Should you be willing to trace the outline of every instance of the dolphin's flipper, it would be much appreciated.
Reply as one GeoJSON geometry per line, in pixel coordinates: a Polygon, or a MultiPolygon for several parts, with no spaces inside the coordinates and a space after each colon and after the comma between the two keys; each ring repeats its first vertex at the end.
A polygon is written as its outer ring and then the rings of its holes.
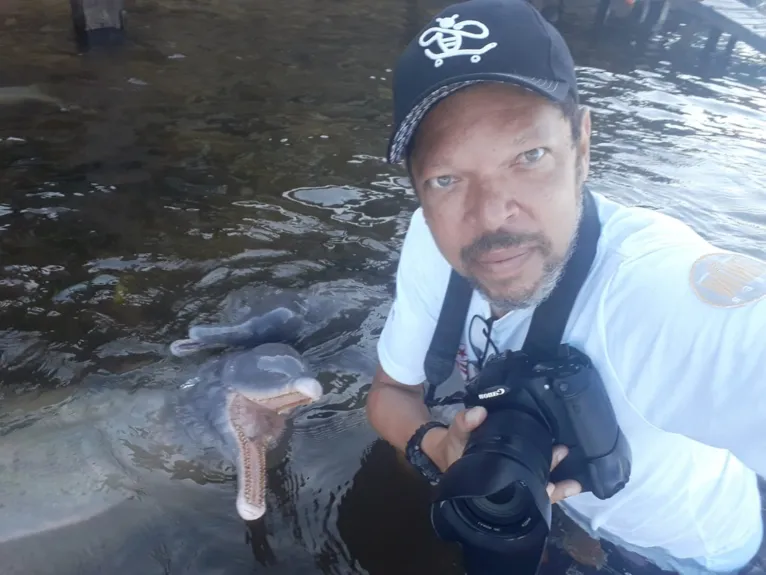
{"type": "Polygon", "coordinates": [[[368,286],[354,281],[331,281],[314,284],[306,288],[281,289],[264,284],[244,287],[227,294],[222,303],[217,319],[206,325],[195,325],[189,328],[186,340],[180,340],[170,345],[170,352],[175,356],[184,357],[207,349],[211,346],[252,348],[265,343],[287,343],[299,349],[313,348],[313,342],[324,343],[344,339],[353,339],[357,330],[366,332],[367,328],[363,325],[373,308],[386,304],[391,299],[385,290],[368,286]]]}
{"type": "Polygon", "coordinates": [[[170,351],[174,356],[183,357],[214,347],[228,347],[232,346],[253,347],[263,343],[281,342],[290,343],[294,342],[299,336],[299,331],[304,324],[304,319],[298,309],[291,309],[285,306],[281,306],[270,310],[265,313],[251,317],[240,323],[233,324],[196,325],[189,329],[189,339],[175,340],[170,346],[170,351]]]}
{"type": "Polygon", "coordinates": [[[224,346],[220,345],[210,344],[200,341],[196,341],[192,339],[180,339],[170,343],[170,350],[171,354],[177,357],[185,357],[197,353],[206,349],[211,349],[224,346]]]}

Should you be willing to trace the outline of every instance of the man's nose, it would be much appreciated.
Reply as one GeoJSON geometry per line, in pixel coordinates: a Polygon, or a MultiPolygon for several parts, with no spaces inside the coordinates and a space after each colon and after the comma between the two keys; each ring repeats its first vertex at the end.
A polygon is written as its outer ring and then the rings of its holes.
{"type": "Polygon", "coordinates": [[[469,192],[470,204],[467,216],[471,219],[480,227],[486,230],[495,230],[501,228],[511,219],[515,218],[518,214],[520,209],[513,192],[512,184],[506,180],[490,179],[483,179],[469,192]]]}

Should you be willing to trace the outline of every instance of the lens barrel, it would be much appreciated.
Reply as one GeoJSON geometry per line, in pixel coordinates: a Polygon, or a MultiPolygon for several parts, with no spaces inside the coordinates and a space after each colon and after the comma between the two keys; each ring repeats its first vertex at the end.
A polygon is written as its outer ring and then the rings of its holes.
{"type": "Polygon", "coordinates": [[[487,564],[497,560],[511,561],[514,567],[513,572],[520,575],[536,573],[549,532],[551,519],[551,505],[546,490],[551,461],[553,439],[547,426],[538,418],[522,410],[506,409],[490,412],[484,422],[473,432],[462,457],[450,467],[440,481],[431,511],[432,526],[442,539],[460,542],[471,557],[464,555],[467,573],[494,573],[487,564]],[[468,569],[470,562],[482,567],[477,570],[468,569]]]}

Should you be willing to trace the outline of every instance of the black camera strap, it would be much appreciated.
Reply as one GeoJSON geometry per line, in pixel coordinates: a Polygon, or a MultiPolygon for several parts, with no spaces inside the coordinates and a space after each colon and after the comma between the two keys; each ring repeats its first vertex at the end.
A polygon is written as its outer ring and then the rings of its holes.
{"type": "MultiPolygon", "coordinates": [[[[522,350],[532,357],[539,358],[556,355],[572,309],[577,296],[588,275],[596,254],[601,227],[594,198],[588,188],[583,188],[583,212],[579,225],[576,243],[559,281],[549,297],[538,306],[533,313],[531,323],[522,350]]],[[[436,388],[449,378],[453,371],[457,353],[464,329],[473,289],[468,280],[453,270],[450,279],[432,340],[424,362],[424,368],[427,380],[426,405],[432,406],[436,388]]]]}
{"type": "Polygon", "coordinates": [[[427,381],[425,402],[427,406],[432,405],[436,388],[449,378],[455,368],[455,361],[465,325],[464,325],[472,297],[473,288],[465,278],[453,270],[451,274],[447,289],[435,330],[424,363],[424,368],[427,381]]]}
{"type": "Polygon", "coordinates": [[[577,296],[589,273],[596,255],[601,227],[595,202],[590,192],[584,188],[583,209],[576,245],[557,285],[549,297],[535,309],[522,350],[532,358],[555,357],[577,296]]]}

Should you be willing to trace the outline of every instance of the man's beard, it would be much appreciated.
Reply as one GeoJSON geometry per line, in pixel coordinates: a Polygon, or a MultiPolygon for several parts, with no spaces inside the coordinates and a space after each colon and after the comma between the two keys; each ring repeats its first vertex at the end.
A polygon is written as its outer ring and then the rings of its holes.
{"type": "Polygon", "coordinates": [[[474,277],[469,274],[466,279],[489,303],[494,313],[500,317],[512,311],[537,306],[548,298],[558,283],[577,243],[580,222],[583,210],[581,193],[577,206],[578,211],[573,235],[564,256],[554,255],[550,240],[543,233],[527,234],[521,233],[517,234],[501,231],[491,232],[482,236],[460,251],[464,269],[468,270],[482,253],[495,249],[529,245],[531,250],[539,252],[543,259],[543,272],[541,278],[530,288],[514,295],[493,294],[474,277]]]}

